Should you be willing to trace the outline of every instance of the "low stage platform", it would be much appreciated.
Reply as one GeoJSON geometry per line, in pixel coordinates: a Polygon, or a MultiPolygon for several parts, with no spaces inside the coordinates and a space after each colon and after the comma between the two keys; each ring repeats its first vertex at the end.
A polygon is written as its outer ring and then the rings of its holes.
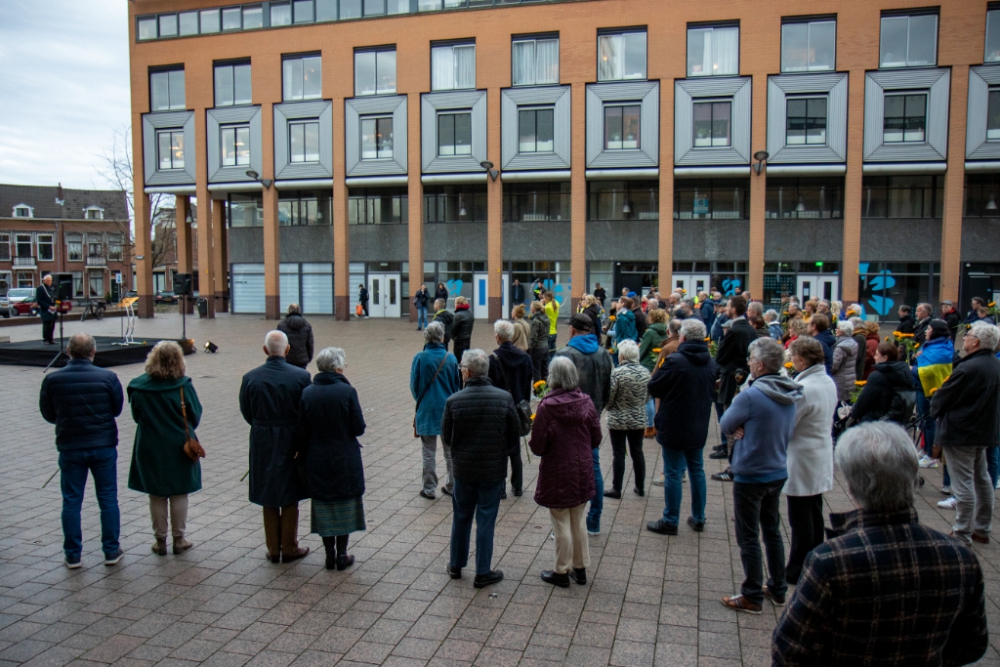
{"type": "MultiPolygon", "coordinates": [[[[97,351],[94,363],[100,367],[110,367],[144,362],[150,351],[161,339],[142,339],[140,344],[124,346],[112,344],[121,342],[121,337],[103,336],[96,336],[97,351]]],[[[59,346],[46,346],[41,340],[0,344],[0,365],[12,365],[46,367],[60,350],[59,346]]],[[[68,359],[64,354],[56,363],[54,367],[63,367],[68,359]]]]}

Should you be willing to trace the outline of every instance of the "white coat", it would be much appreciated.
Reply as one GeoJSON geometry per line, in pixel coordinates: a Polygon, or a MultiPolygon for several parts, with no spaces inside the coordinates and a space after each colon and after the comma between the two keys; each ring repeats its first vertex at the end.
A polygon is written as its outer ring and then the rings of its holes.
{"type": "Polygon", "coordinates": [[[782,492],[790,496],[813,496],[832,490],[834,477],[832,429],[834,413],[838,404],[837,388],[834,382],[826,373],[824,363],[819,363],[801,372],[794,380],[803,387],[803,395],[796,403],[795,425],[787,450],[787,465],[788,477],[782,492]]]}

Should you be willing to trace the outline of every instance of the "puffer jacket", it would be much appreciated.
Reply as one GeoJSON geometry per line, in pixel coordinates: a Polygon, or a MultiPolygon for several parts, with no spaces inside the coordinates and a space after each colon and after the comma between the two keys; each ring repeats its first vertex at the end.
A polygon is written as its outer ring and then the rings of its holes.
{"type": "Polygon", "coordinates": [[[837,387],[838,401],[849,402],[855,390],[855,373],[858,351],[858,347],[855,341],[849,337],[839,337],[833,349],[832,376],[837,387]]]}
{"type": "Polygon", "coordinates": [[[631,430],[644,429],[646,425],[645,407],[648,395],[647,386],[650,379],[650,371],[640,364],[633,362],[623,362],[611,372],[609,401],[606,407],[608,414],[608,428],[612,430],[631,430]]]}
{"type": "Polygon", "coordinates": [[[509,393],[492,385],[487,377],[470,377],[464,389],[450,396],[446,402],[441,424],[441,435],[444,445],[450,447],[455,478],[467,484],[494,484],[506,480],[508,454],[519,446],[519,421],[513,399],[509,393]]]}
{"type": "Polygon", "coordinates": [[[452,338],[452,328],[454,320],[454,315],[446,309],[442,309],[433,315],[432,321],[441,323],[444,328],[444,338],[443,343],[446,350],[452,338]]]}
{"type": "Polygon", "coordinates": [[[456,307],[454,318],[451,329],[451,339],[454,341],[467,341],[471,339],[474,322],[474,318],[471,309],[466,305],[456,307]]]}
{"type": "Polygon", "coordinates": [[[650,395],[661,400],[654,421],[657,442],[668,449],[686,451],[695,451],[704,447],[707,439],[711,412],[717,396],[715,387],[716,367],[704,340],[693,340],[681,342],[674,352],[665,358],[647,386],[650,395]]]}
{"type": "Polygon", "coordinates": [[[286,357],[286,361],[290,364],[304,368],[313,359],[314,351],[314,338],[312,328],[306,319],[299,313],[291,313],[277,325],[277,329],[286,334],[291,349],[286,357]]]}
{"type": "Polygon", "coordinates": [[[551,509],[564,509],[576,507],[590,501],[594,496],[596,488],[592,450],[600,446],[602,435],[599,417],[589,397],[578,389],[571,391],[555,388],[545,396],[538,407],[529,444],[531,451],[541,458],[534,499],[537,504],[551,509]]]}
{"type": "Polygon", "coordinates": [[[544,312],[540,311],[533,314],[530,319],[531,331],[531,336],[529,342],[529,350],[540,350],[548,348],[548,334],[550,323],[548,316],[544,312]]]}
{"type": "Polygon", "coordinates": [[[668,337],[667,324],[658,322],[647,326],[640,343],[639,358],[640,362],[648,371],[652,372],[655,367],[659,353],[654,351],[654,349],[661,349],[668,337]]]}
{"type": "Polygon", "coordinates": [[[60,452],[66,451],[108,447],[116,447],[118,443],[118,432],[115,418],[121,414],[124,403],[124,392],[115,372],[96,367],[90,359],[71,359],[64,368],[46,376],[43,380],[40,393],[39,404],[42,417],[50,423],[55,424],[56,446],[60,452]]]}

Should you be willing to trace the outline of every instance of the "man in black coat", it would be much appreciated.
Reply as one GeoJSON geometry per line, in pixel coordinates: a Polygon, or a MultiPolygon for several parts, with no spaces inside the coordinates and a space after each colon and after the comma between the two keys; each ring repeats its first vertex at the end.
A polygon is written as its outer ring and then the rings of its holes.
{"type": "Polygon", "coordinates": [[[606,290],[599,284],[601,283],[596,283],[595,288],[593,295],[598,302],[602,310],[605,308],[605,301],[607,297],[606,290]]]}
{"type": "Polygon", "coordinates": [[[363,309],[364,314],[365,318],[369,316],[369,293],[367,289],[363,284],[359,284],[359,302],[363,309]]]}
{"type": "Polygon", "coordinates": [[[473,586],[480,588],[503,581],[502,570],[492,571],[493,537],[501,497],[506,485],[507,459],[511,450],[519,447],[519,421],[513,399],[509,393],[492,386],[488,378],[489,360],[484,350],[475,349],[464,353],[461,369],[466,388],[447,398],[442,421],[442,442],[451,449],[454,467],[453,516],[448,574],[454,579],[461,579],[461,571],[468,563],[472,523],[474,516],[476,521],[476,573],[473,586]]]}
{"type": "Polygon", "coordinates": [[[941,303],[941,318],[945,321],[949,328],[951,337],[953,342],[956,340],[958,329],[961,323],[961,319],[958,313],[954,308],[952,301],[946,300],[941,303]]]}
{"type": "MultiPolygon", "coordinates": [[[[738,376],[745,378],[749,375],[748,358],[748,349],[750,344],[758,338],[754,328],[746,319],[747,301],[741,296],[734,296],[729,299],[726,310],[726,315],[731,323],[729,330],[723,337],[718,347],[716,357],[718,402],[721,406],[718,417],[729,407],[742,381],[738,376]]],[[[720,443],[710,455],[711,459],[724,459],[729,455],[726,443],[720,443]]]]}
{"type": "MultiPolygon", "coordinates": [[[[488,376],[493,386],[508,391],[517,406],[523,401],[531,401],[533,366],[531,358],[527,353],[513,346],[514,324],[505,320],[498,320],[495,324],[495,338],[499,347],[490,355],[488,376]]],[[[523,467],[519,446],[510,451],[511,475],[511,485],[514,496],[523,496],[523,467]]],[[[507,497],[505,491],[501,498],[507,497]]]]}
{"type": "Polygon", "coordinates": [[[514,279],[511,289],[511,297],[512,305],[515,306],[523,304],[525,299],[525,291],[524,286],[520,284],[518,279],[514,279]]]}
{"type": "Polygon", "coordinates": [[[66,351],[70,359],[65,368],[44,377],[41,387],[39,405],[43,418],[56,426],[56,446],[59,452],[59,466],[63,499],[62,517],[65,563],[70,570],[81,567],[82,542],[81,509],[88,473],[93,475],[96,495],[100,509],[102,543],[106,565],[115,565],[124,556],[119,544],[120,526],[120,513],[117,500],[117,455],[118,433],[115,419],[121,414],[124,402],[122,387],[115,372],[95,367],[93,362],[96,352],[95,340],[87,333],[78,333],[71,337],[66,351]]]}
{"type": "Polygon", "coordinates": [[[267,333],[263,349],[267,357],[266,362],[243,376],[239,397],[241,415],[251,425],[249,455],[249,501],[263,507],[264,525],[268,559],[273,563],[294,561],[307,555],[310,549],[299,547],[297,542],[298,502],[308,496],[302,487],[296,467],[297,433],[301,393],[311,382],[309,373],[288,363],[286,357],[290,349],[286,335],[279,330],[267,333]]]}
{"type": "Polygon", "coordinates": [[[904,304],[899,307],[898,311],[898,315],[900,319],[896,330],[902,333],[913,333],[915,328],[916,322],[912,314],[912,310],[910,306],[904,304]]]}
{"type": "Polygon", "coordinates": [[[445,350],[447,350],[452,337],[451,333],[455,315],[446,309],[447,300],[439,298],[434,301],[434,308],[435,312],[432,318],[432,322],[440,322],[444,328],[444,338],[443,342],[445,350]]]}
{"type": "Polygon", "coordinates": [[[52,287],[52,275],[48,274],[42,279],[42,283],[36,290],[35,300],[42,323],[43,344],[47,345],[56,345],[53,338],[56,319],[56,312],[55,293],[52,287]]]}
{"type": "Polygon", "coordinates": [[[288,313],[285,319],[277,325],[277,329],[286,335],[290,350],[285,360],[290,364],[305,369],[313,358],[314,350],[314,338],[311,326],[301,313],[298,304],[293,303],[288,305],[288,313]]]}

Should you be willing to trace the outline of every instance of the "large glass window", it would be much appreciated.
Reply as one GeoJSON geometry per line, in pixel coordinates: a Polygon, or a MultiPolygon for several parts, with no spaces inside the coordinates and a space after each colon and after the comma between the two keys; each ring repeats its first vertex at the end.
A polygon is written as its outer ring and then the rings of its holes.
{"type": "Polygon", "coordinates": [[[338,16],[337,11],[337,0],[317,0],[315,9],[316,21],[330,21],[337,20],[338,16]]]}
{"type": "Polygon", "coordinates": [[[308,120],[306,121],[296,121],[288,123],[289,137],[289,154],[291,163],[319,162],[319,120],[308,120]]]}
{"type": "Polygon", "coordinates": [[[250,130],[249,125],[238,125],[222,126],[220,130],[221,140],[221,159],[223,167],[240,166],[250,166],[250,130]]]}
{"type": "Polygon", "coordinates": [[[160,130],[156,131],[158,151],[158,170],[184,169],[184,136],[183,129],[179,129],[160,130]]]}
{"type": "Polygon", "coordinates": [[[200,10],[200,30],[201,34],[208,34],[217,33],[221,30],[220,13],[219,9],[200,10]]]}
{"type": "Polygon", "coordinates": [[[279,3],[270,3],[270,24],[272,27],[277,26],[291,25],[292,21],[292,16],[290,3],[285,2],[279,3]]]}
{"type": "Polygon", "coordinates": [[[263,8],[259,5],[255,6],[246,6],[242,8],[242,28],[245,30],[263,28],[263,8]]]}
{"type": "Polygon", "coordinates": [[[674,218],[682,220],[695,219],[749,219],[749,181],[745,179],[675,179],[674,208],[674,218]]]}
{"type": "Polygon", "coordinates": [[[437,91],[475,88],[476,82],[476,50],[475,43],[469,44],[453,44],[436,46],[432,48],[432,90],[437,91]]]}
{"type": "Polygon", "coordinates": [[[361,18],[363,14],[362,4],[362,0],[340,0],[340,19],[346,19],[361,18]]]}
{"type": "Polygon", "coordinates": [[[1000,88],[994,88],[989,90],[988,99],[987,124],[987,140],[993,141],[1000,140],[1000,88]]]}
{"type": "Polygon", "coordinates": [[[936,64],[937,25],[938,14],[897,15],[883,15],[881,19],[880,60],[880,67],[900,67],[931,66],[936,64]]]}
{"type": "Polygon", "coordinates": [[[38,261],[53,261],[54,257],[54,251],[53,236],[50,234],[39,234],[37,237],[37,257],[38,261]]]}
{"type": "Polygon", "coordinates": [[[360,118],[361,134],[361,159],[365,160],[389,158],[393,158],[393,118],[390,114],[386,116],[369,116],[360,118]]]}
{"type": "Polygon", "coordinates": [[[614,33],[603,33],[598,36],[598,81],[606,81],[640,79],[645,79],[647,75],[647,35],[646,30],[614,33]]]}
{"type": "Polygon", "coordinates": [[[786,145],[826,145],[827,109],[827,96],[820,97],[786,97],[786,145]]]}
{"type": "Polygon", "coordinates": [[[659,180],[647,181],[588,181],[588,220],[659,220],[659,180]]]}
{"type": "Polygon", "coordinates": [[[964,216],[969,217],[990,217],[995,218],[1000,217],[1000,210],[998,210],[998,197],[1000,197],[1000,173],[988,173],[986,174],[967,174],[965,184],[965,205],[964,216]]]}
{"type": "Polygon", "coordinates": [[[262,194],[253,194],[231,193],[228,199],[227,219],[230,227],[236,228],[247,227],[263,227],[263,217],[262,194]]]}
{"type": "Polygon", "coordinates": [[[150,73],[150,83],[151,111],[159,111],[182,110],[186,109],[185,96],[185,77],[183,68],[166,71],[154,71],[150,73]]]}
{"type": "MultiPolygon", "coordinates": [[[[83,255],[82,240],[80,237],[76,237],[71,240],[67,240],[67,261],[76,262],[83,261],[83,255]]],[[[2,252],[3,245],[0,245],[0,252],[2,252]]]]}
{"type": "Polygon", "coordinates": [[[252,103],[251,80],[251,63],[233,63],[216,65],[214,72],[215,94],[215,107],[238,105],[247,105],[252,103]]]}
{"type": "Polygon", "coordinates": [[[190,11],[188,12],[183,12],[179,14],[179,34],[182,36],[197,35],[199,26],[198,19],[198,11],[190,11]]]}
{"type": "Polygon", "coordinates": [[[633,105],[608,105],[604,106],[605,122],[605,149],[610,150],[639,149],[641,145],[640,141],[641,115],[641,105],[635,104],[633,105]]]}
{"type": "Polygon", "coordinates": [[[735,75],[739,73],[739,26],[689,27],[687,33],[687,76],[735,75]]]}
{"type": "Polygon", "coordinates": [[[310,23],[314,21],[313,0],[294,0],[293,5],[293,18],[295,23],[310,23]]]}
{"type": "Polygon", "coordinates": [[[177,14],[163,14],[159,16],[159,37],[166,37],[177,36],[178,32],[177,14]]]}
{"type": "Polygon", "coordinates": [[[462,184],[460,185],[430,186],[424,187],[424,219],[427,223],[487,222],[487,193],[485,185],[462,184]]]}
{"type": "Polygon", "coordinates": [[[468,111],[461,112],[447,112],[438,114],[438,156],[471,155],[472,127],[472,114],[468,111]]]}
{"type": "Polygon", "coordinates": [[[767,182],[766,197],[766,218],[833,219],[842,217],[842,201],[843,179],[813,178],[769,178],[767,182]]]}
{"type": "Polygon", "coordinates": [[[539,108],[519,109],[519,152],[524,153],[550,152],[554,151],[554,108],[549,107],[545,108],[539,108]]]}
{"type": "Polygon", "coordinates": [[[240,30],[242,27],[242,9],[239,7],[235,7],[231,8],[226,8],[222,10],[222,30],[226,31],[235,30],[240,30]]]}
{"type": "Polygon", "coordinates": [[[913,142],[921,142],[925,141],[927,97],[927,93],[920,93],[914,94],[885,94],[884,99],[884,105],[883,142],[888,143],[913,142]]]}
{"type": "Polygon", "coordinates": [[[502,219],[506,222],[569,221],[571,216],[571,182],[544,183],[519,183],[505,184],[503,190],[503,210],[502,219]]]}
{"type": "Polygon", "coordinates": [[[1000,8],[987,11],[987,18],[984,62],[1000,62],[1000,8]]]}
{"type": "Polygon", "coordinates": [[[381,94],[394,94],[396,90],[396,53],[395,48],[390,49],[355,51],[355,96],[363,96],[381,94]]]}
{"type": "Polygon", "coordinates": [[[280,226],[304,226],[327,225],[331,224],[331,200],[329,193],[285,191],[280,193],[278,207],[278,218],[280,226]]]}
{"type": "Polygon", "coordinates": [[[32,238],[31,234],[16,234],[15,241],[16,257],[22,259],[28,259],[32,258],[32,238]]]}
{"type": "Polygon", "coordinates": [[[705,101],[693,103],[693,141],[695,147],[727,147],[731,145],[731,101],[726,100],[722,101],[705,101]]]}
{"type": "Polygon", "coordinates": [[[516,38],[512,44],[512,85],[517,86],[552,84],[559,84],[559,37],[546,37],[544,38],[516,38]]]}
{"type": "Polygon", "coordinates": [[[893,176],[885,177],[865,176],[863,180],[862,205],[862,218],[943,218],[943,176],[893,176]]]}
{"type": "Polygon", "coordinates": [[[836,39],[836,22],[833,18],[807,21],[796,20],[783,23],[782,28],[781,59],[781,72],[826,71],[835,70],[836,39]]]}
{"type": "Polygon", "coordinates": [[[137,40],[143,40],[156,39],[158,35],[158,23],[156,17],[147,17],[138,19],[137,30],[137,40]]]}
{"type": "Polygon", "coordinates": [[[322,97],[322,78],[321,57],[317,55],[289,58],[283,60],[283,101],[318,99],[322,97]]]}
{"type": "Polygon", "coordinates": [[[348,224],[406,224],[408,220],[408,196],[406,187],[400,188],[362,188],[350,189],[348,197],[348,224]]]}

